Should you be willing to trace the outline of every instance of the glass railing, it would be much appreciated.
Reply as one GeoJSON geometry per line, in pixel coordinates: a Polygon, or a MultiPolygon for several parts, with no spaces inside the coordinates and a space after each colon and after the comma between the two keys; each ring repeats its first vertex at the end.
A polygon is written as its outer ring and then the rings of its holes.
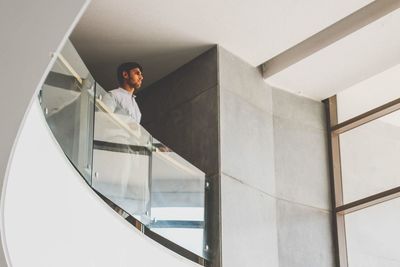
{"type": "Polygon", "coordinates": [[[151,181],[152,137],[146,130],[132,120],[130,116],[123,114],[113,112],[116,104],[107,92],[104,91],[100,86],[96,86],[96,100],[94,120],[93,163],[93,173],[92,186],[98,191],[143,223],[148,224],[151,218],[151,201],[150,197],[151,181]]]}
{"type": "Polygon", "coordinates": [[[72,68],[62,56],[59,56],[44,83],[40,92],[39,97],[45,116],[47,122],[54,135],[67,157],[90,185],[92,177],[92,155],[93,123],[94,89],[95,85],[92,77],[81,78],[74,72],[72,68]]]}
{"type": "Polygon", "coordinates": [[[95,191],[120,211],[119,213],[144,233],[176,252],[206,266],[209,251],[206,240],[205,217],[205,174],[154,138],[139,124],[133,121],[113,99],[91,76],[81,78],[63,57],[59,56],[39,95],[46,119],[56,139],[70,161],[95,191]]]}

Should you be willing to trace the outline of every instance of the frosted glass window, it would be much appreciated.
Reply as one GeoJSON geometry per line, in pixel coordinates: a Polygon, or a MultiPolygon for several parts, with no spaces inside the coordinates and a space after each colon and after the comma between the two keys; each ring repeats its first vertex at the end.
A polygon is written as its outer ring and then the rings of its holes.
{"type": "Polygon", "coordinates": [[[346,223],[346,227],[348,258],[350,267],[375,267],[379,266],[386,267],[396,267],[400,266],[400,248],[398,241],[400,234],[400,199],[398,198],[393,200],[386,202],[346,215],[345,219],[346,223]]]}
{"type": "Polygon", "coordinates": [[[400,112],[395,112],[354,129],[340,135],[340,143],[342,171],[343,194],[345,203],[349,202],[388,190],[394,187],[400,186],[400,166],[399,162],[400,156],[400,112]]]}

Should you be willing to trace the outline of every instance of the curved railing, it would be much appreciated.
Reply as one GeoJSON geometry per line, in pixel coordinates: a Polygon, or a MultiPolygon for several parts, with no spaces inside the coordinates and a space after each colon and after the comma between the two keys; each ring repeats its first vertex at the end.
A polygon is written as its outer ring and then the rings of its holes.
{"type": "Polygon", "coordinates": [[[205,174],[154,138],[140,125],[124,114],[106,91],[87,73],[87,77],[81,77],[62,55],[58,55],[57,59],[40,92],[39,99],[49,126],[69,160],[95,192],[114,210],[146,235],[179,254],[204,266],[210,266],[206,237],[205,218],[205,174]]]}

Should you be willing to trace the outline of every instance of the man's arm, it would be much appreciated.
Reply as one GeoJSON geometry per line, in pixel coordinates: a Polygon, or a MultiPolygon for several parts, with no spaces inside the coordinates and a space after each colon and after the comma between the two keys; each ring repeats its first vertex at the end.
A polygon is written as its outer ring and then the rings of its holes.
{"type": "Polygon", "coordinates": [[[117,103],[114,97],[111,93],[107,93],[103,95],[102,96],[101,101],[109,108],[111,112],[114,112],[117,106],[117,103]]]}

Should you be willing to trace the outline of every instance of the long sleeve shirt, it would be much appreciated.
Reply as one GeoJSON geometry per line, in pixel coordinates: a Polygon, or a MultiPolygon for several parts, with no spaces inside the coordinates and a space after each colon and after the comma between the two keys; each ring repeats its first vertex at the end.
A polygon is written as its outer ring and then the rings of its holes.
{"type": "Polygon", "coordinates": [[[136,95],[133,95],[124,89],[120,87],[110,91],[109,94],[110,95],[112,100],[108,99],[109,100],[105,101],[107,105],[114,113],[126,115],[130,116],[135,122],[140,123],[141,119],[141,113],[136,101],[135,100],[136,95]]]}

